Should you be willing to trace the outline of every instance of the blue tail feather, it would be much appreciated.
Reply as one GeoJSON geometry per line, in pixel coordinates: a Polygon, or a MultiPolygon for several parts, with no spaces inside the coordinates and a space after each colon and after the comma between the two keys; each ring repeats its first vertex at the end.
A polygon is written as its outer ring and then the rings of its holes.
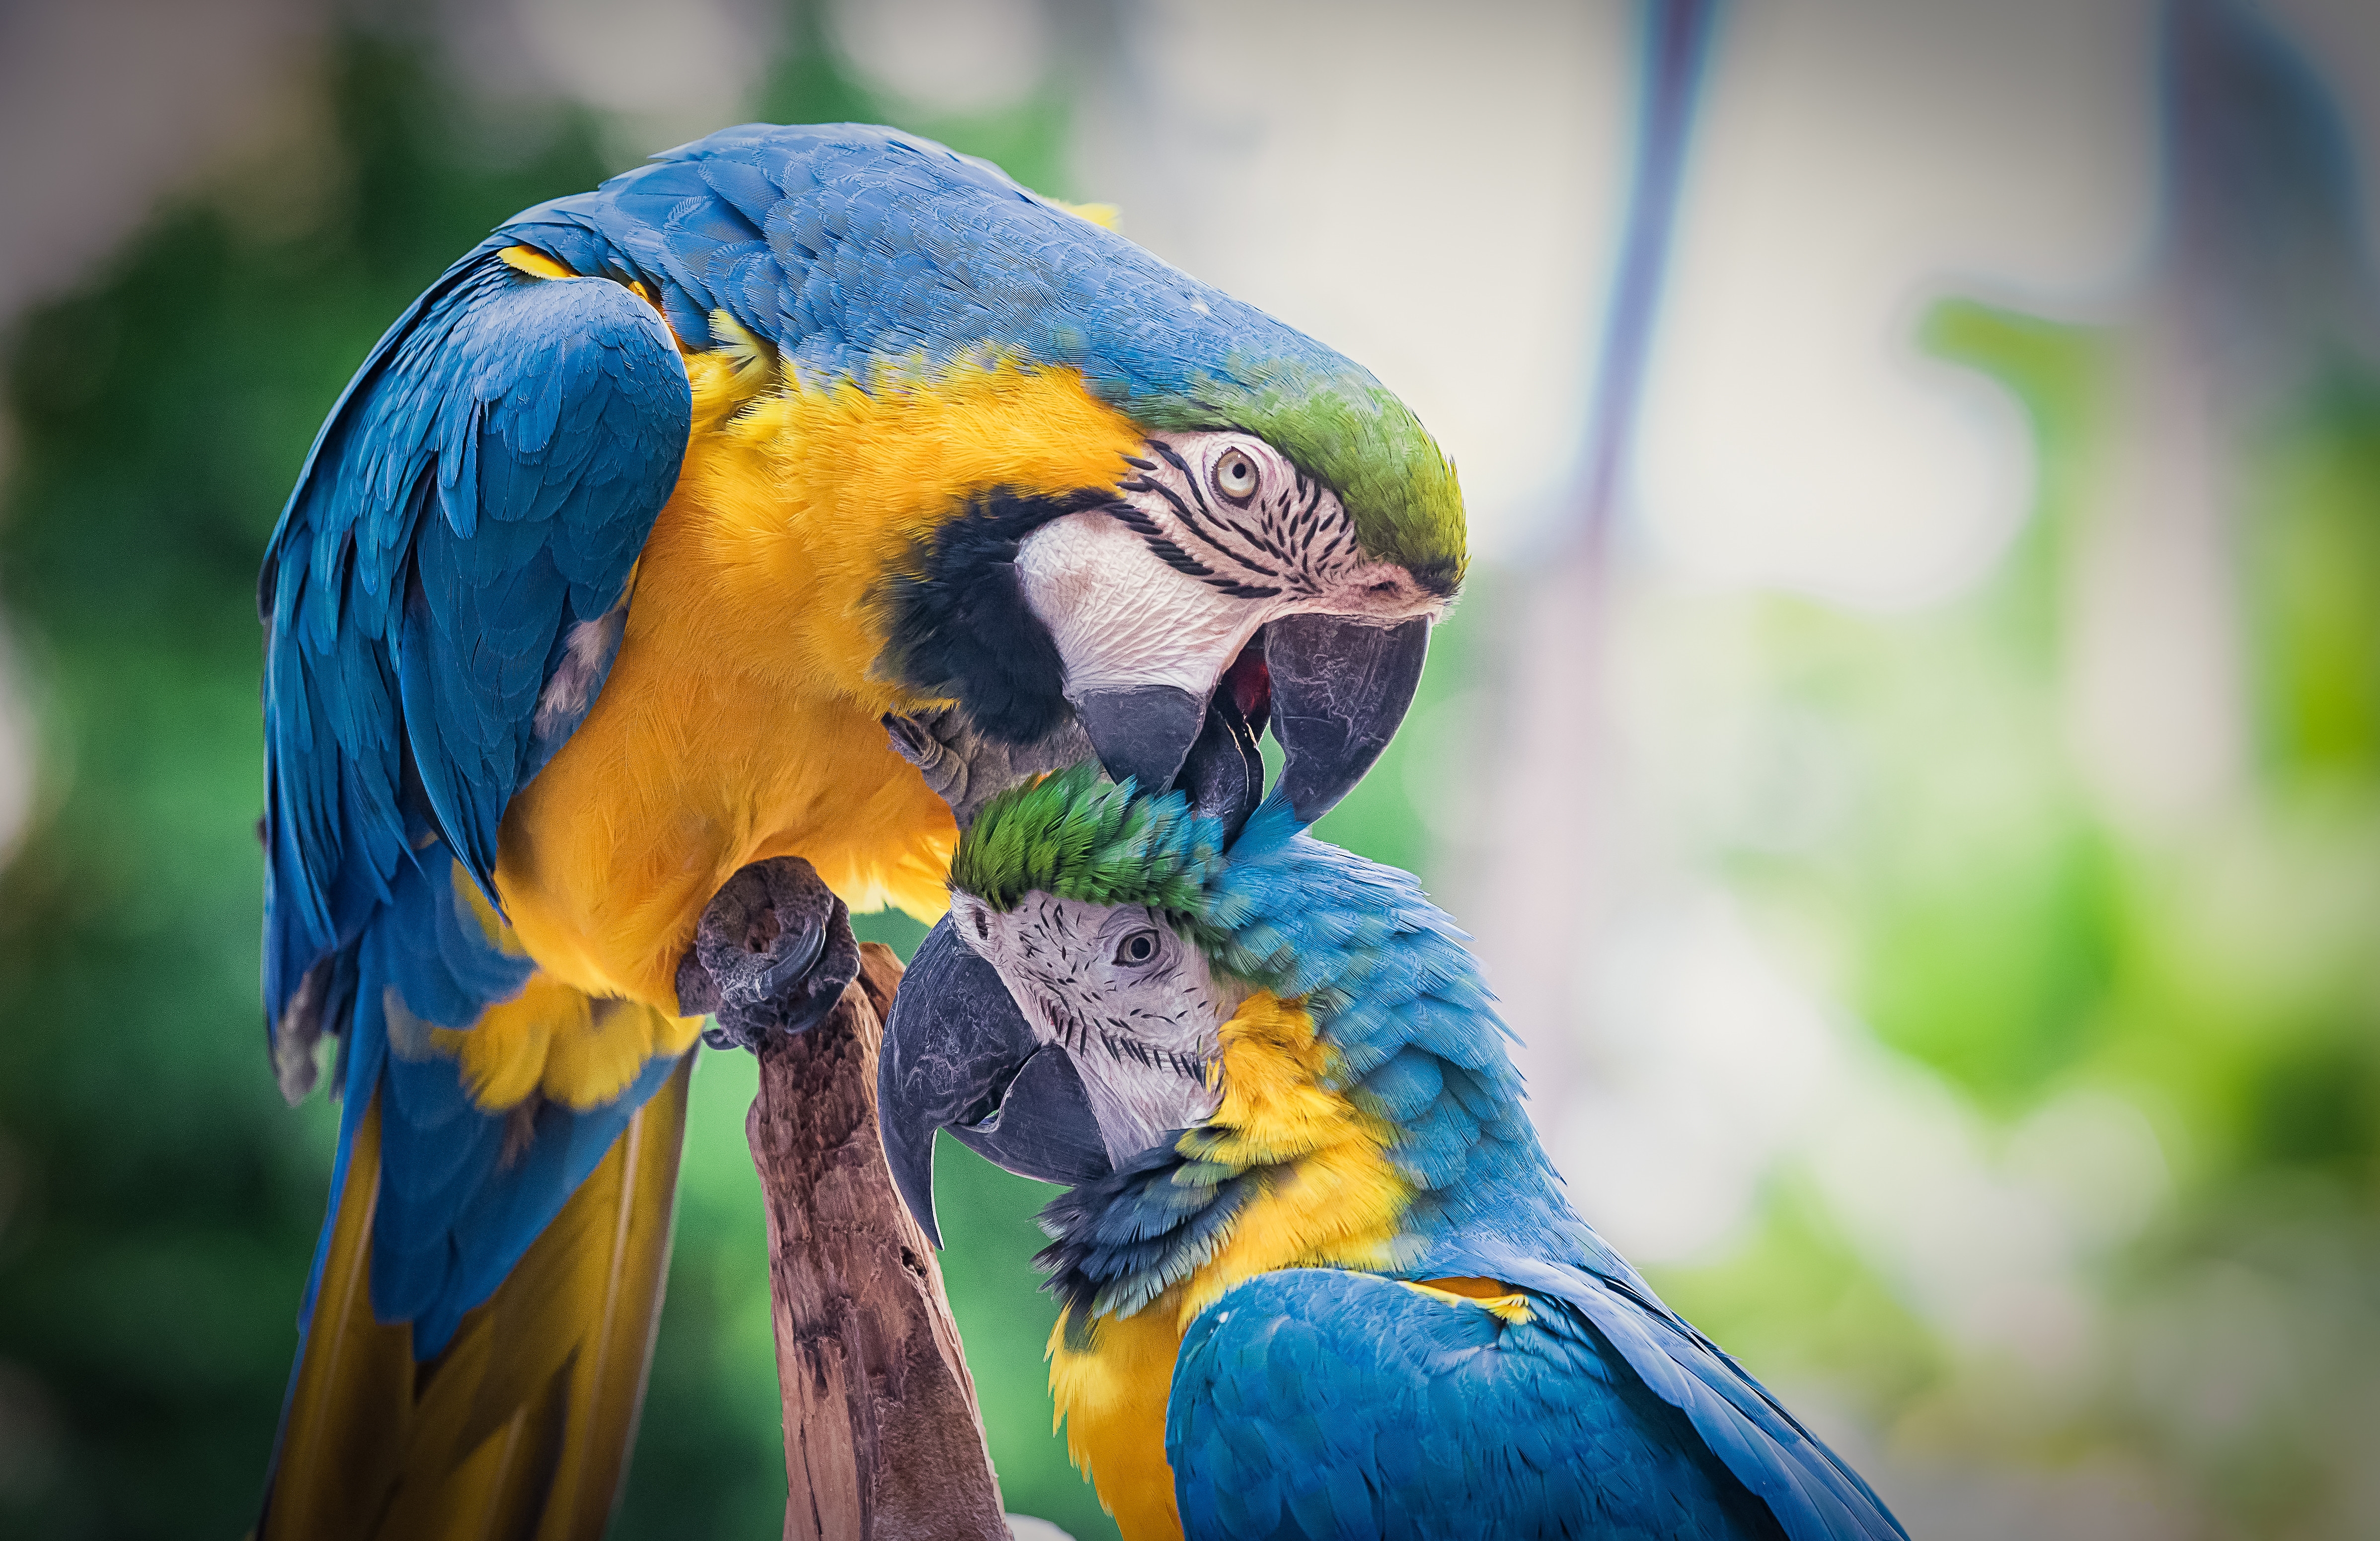
{"type": "MultiPolygon", "coordinates": [[[[457,891],[452,857],[435,843],[399,865],[391,901],[355,945],[356,986],[347,1017],[343,1114],[332,1192],[342,1192],[363,1114],[377,1095],[381,1114],[379,1191],[373,1223],[370,1291],[374,1315],[383,1321],[410,1323],[416,1359],[431,1359],[446,1345],[463,1314],[486,1300],[603,1157],[638,1110],[664,1084],[681,1056],[655,1057],[615,1101],[587,1111],[538,1103],[518,1131],[512,1111],[489,1113],[475,1104],[457,1062],[430,1047],[426,1027],[468,1028],[490,1004],[518,995],[533,966],[491,943],[457,891]]],[[[300,1327],[311,1318],[336,1219],[334,1196],[307,1286],[300,1327]]]]}

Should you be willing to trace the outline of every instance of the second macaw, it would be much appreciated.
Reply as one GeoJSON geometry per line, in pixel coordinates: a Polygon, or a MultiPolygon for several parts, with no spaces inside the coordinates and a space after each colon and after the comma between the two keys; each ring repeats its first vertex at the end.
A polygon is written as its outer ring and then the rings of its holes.
{"type": "MultiPolygon", "coordinates": [[[[978,162],[887,128],[732,128],[508,221],[440,277],[375,346],[322,430],[266,555],[264,995],[275,1067],[293,1098],[312,1085],[320,1039],[341,1040],[344,1106],[333,1185],[261,1528],[263,1536],[599,1535],[618,1487],[659,1304],[691,1046],[713,1001],[680,977],[709,903],[741,868],[798,856],[849,906],[940,915],[954,816],[1055,745],[1082,745],[1119,775],[1244,796],[1268,714],[1289,757],[1283,784],[1308,813],[1326,807],[1368,766],[1409,702],[1427,633],[1463,576],[1463,511],[1451,467],[1407,409],[1358,366],[978,162]]],[[[812,968],[822,915],[784,919],[771,978],[812,968]]]]}
{"type": "Polygon", "coordinates": [[[1409,877],[1304,836],[1294,808],[1276,799],[1225,849],[1227,824],[1101,780],[1088,765],[1008,791],[985,807],[955,854],[950,926],[919,950],[887,1025],[880,1100],[887,1154],[913,1210],[932,1232],[930,1152],[939,1127],[1014,1171],[1071,1185],[1043,1217],[1055,1240],[1042,1257],[1062,1308],[1050,1345],[1050,1382],[1073,1451],[1129,1541],[1389,1537],[1902,1538],[1902,1529],[1866,1486],[1740,1366],[1679,1317],[1572,1210],[1524,1112],[1501,1025],[1462,936],[1409,877]]]}

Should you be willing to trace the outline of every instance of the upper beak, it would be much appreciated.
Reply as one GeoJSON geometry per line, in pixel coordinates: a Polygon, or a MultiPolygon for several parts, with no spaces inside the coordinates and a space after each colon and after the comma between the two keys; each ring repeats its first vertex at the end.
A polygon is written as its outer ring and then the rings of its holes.
{"type": "MultiPolygon", "coordinates": [[[[1288,799],[1300,823],[1312,823],[1344,796],[1377,760],[1410,707],[1426,658],[1429,622],[1423,617],[1387,626],[1347,615],[1301,614],[1272,621],[1258,634],[1264,674],[1268,679],[1271,730],[1287,758],[1276,790],[1288,799]]],[[[1086,692],[1076,703],[1081,722],[1108,774],[1119,783],[1130,776],[1143,793],[1160,794],[1184,783],[1204,812],[1221,818],[1232,834],[1262,795],[1260,764],[1252,751],[1266,709],[1245,710],[1221,689],[1206,701],[1171,684],[1086,692]]]]}
{"type": "Polygon", "coordinates": [[[1426,656],[1430,622],[1418,617],[1388,627],[1341,615],[1304,614],[1275,620],[1264,629],[1265,661],[1271,686],[1271,729],[1287,755],[1275,792],[1288,799],[1299,822],[1309,825],[1338,803],[1376,761],[1402,722],[1415,696],[1426,656]]]}
{"type": "Polygon", "coordinates": [[[1041,1181],[1072,1184],[1104,1177],[1111,1169],[1104,1141],[1079,1074],[1062,1046],[1040,1043],[992,966],[965,945],[946,916],[920,944],[902,980],[885,1028],[880,1063],[879,1120],[888,1163],[905,1202],[934,1245],[941,1245],[932,1199],[932,1154],[935,1131],[942,1128],[1003,1169],[1041,1181]]]}

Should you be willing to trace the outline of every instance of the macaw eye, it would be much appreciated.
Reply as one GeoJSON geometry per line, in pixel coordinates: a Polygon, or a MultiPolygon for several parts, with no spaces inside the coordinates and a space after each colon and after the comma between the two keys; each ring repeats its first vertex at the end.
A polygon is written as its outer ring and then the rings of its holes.
{"type": "Polygon", "coordinates": [[[1155,958],[1160,947],[1160,938],[1154,929],[1143,928],[1130,933],[1121,940],[1115,954],[1115,962],[1120,965],[1135,965],[1146,964],[1155,958]]]}
{"type": "Polygon", "coordinates": [[[1211,481],[1218,494],[1233,503],[1245,503],[1258,488],[1259,473],[1254,458],[1244,451],[1234,448],[1225,452],[1214,466],[1211,481]]]}

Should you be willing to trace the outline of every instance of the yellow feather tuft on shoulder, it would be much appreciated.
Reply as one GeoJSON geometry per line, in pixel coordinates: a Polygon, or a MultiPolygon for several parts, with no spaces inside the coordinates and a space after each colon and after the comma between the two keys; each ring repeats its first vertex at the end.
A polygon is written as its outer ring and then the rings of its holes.
{"type": "Polygon", "coordinates": [[[1524,1292],[1503,1281],[1472,1276],[1462,1276],[1422,1280],[1403,1280],[1406,1286],[1432,1298],[1485,1308],[1507,1324],[1526,1324],[1533,1317],[1524,1292]]]}
{"type": "Polygon", "coordinates": [[[1122,232],[1122,212],[1118,205],[1105,202],[1068,203],[1052,200],[1055,205],[1068,212],[1111,231],[1122,232]]]}
{"type": "Polygon", "coordinates": [[[517,271],[543,279],[565,279],[579,276],[549,255],[534,248],[524,245],[515,245],[498,252],[499,260],[517,271]]]}
{"type": "MultiPolygon", "coordinates": [[[[728,365],[729,380],[718,394],[739,405],[774,382],[779,358],[773,346],[743,325],[731,312],[722,308],[710,313],[710,326],[716,346],[710,353],[695,356],[706,359],[716,359],[728,365]]],[[[694,365],[689,359],[689,373],[694,365]]]]}

